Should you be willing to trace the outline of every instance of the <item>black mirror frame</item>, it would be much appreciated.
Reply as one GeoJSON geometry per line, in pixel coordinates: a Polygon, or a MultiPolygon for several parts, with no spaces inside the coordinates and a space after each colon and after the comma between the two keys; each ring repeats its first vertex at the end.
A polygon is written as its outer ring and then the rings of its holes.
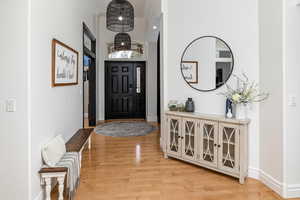
{"type": "Polygon", "coordinates": [[[207,36],[202,36],[195,39],[191,42],[189,44],[185,49],[182,55],[180,65],[181,73],[184,80],[190,87],[201,92],[209,92],[214,91],[220,88],[225,85],[232,75],[234,68],[234,56],[232,50],[228,44],[222,39],[218,37],[210,35],[205,35],[207,36]],[[194,87],[189,83],[185,80],[184,75],[182,69],[182,64],[184,56],[186,53],[189,47],[195,42],[204,38],[213,38],[217,39],[221,41],[227,46],[231,53],[232,57],[232,68],[230,74],[226,80],[225,80],[224,84],[220,86],[215,88],[215,89],[206,90],[202,90],[194,87]]]}

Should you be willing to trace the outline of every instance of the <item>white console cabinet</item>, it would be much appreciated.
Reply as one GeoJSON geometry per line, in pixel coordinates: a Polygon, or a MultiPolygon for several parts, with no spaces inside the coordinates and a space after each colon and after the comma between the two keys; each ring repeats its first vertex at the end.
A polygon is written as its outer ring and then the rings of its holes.
{"type": "Polygon", "coordinates": [[[242,185],[248,173],[248,128],[249,120],[243,120],[227,119],[221,116],[209,115],[205,115],[194,113],[173,112],[169,111],[165,115],[166,125],[165,130],[166,146],[165,157],[172,157],[226,174],[238,178],[242,185]]]}

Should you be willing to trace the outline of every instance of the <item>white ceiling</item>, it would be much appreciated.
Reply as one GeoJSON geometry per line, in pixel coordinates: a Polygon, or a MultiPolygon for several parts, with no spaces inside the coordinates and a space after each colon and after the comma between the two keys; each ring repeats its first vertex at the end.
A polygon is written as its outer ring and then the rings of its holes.
{"type": "MultiPolygon", "coordinates": [[[[127,0],[134,6],[135,12],[135,17],[138,18],[144,18],[145,20],[145,32],[146,40],[149,41],[157,41],[158,34],[160,30],[159,24],[160,26],[161,6],[161,1],[163,0],[127,0]],[[157,26],[158,28],[157,30],[153,30],[153,26],[157,26]]],[[[106,15],[106,11],[108,4],[113,0],[97,0],[98,5],[97,6],[98,10],[97,14],[101,16],[105,16],[106,15]]]]}
{"type": "MultiPolygon", "coordinates": [[[[133,5],[135,12],[135,17],[142,18],[146,17],[145,16],[145,1],[147,0],[127,0],[133,5]]],[[[106,9],[108,5],[111,1],[112,0],[99,0],[99,9],[100,7],[99,14],[101,15],[105,15],[106,11],[106,9]]]]}

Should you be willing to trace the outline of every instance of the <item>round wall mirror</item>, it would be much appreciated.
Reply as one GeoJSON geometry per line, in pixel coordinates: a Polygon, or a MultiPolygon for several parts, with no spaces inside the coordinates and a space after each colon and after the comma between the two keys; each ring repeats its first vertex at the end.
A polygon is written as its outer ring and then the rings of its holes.
{"type": "Polygon", "coordinates": [[[227,43],[223,40],[217,37],[213,36],[203,36],[192,41],[186,48],[183,53],[181,61],[181,69],[182,75],[184,79],[189,85],[191,87],[199,91],[207,92],[215,90],[222,86],[227,82],[231,75],[233,71],[234,63],[234,57],[231,49],[227,43]]]}

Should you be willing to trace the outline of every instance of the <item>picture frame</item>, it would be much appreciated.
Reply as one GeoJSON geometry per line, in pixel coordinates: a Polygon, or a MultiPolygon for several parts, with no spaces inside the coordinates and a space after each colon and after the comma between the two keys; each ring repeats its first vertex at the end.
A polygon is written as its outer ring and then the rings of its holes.
{"type": "Polygon", "coordinates": [[[181,69],[185,80],[190,84],[198,84],[199,80],[198,79],[198,62],[196,61],[183,61],[181,65],[181,69]]]}
{"type": "Polygon", "coordinates": [[[53,38],[52,43],[52,87],[65,86],[77,85],[78,83],[78,72],[79,54],[77,51],[65,44],[53,38]]]}
{"type": "Polygon", "coordinates": [[[83,38],[84,42],[84,47],[88,49],[90,51],[92,51],[92,42],[90,38],[89,38],[87,34],[84,33],[84,38],[83,36],[84,40],[83,38]]]}

